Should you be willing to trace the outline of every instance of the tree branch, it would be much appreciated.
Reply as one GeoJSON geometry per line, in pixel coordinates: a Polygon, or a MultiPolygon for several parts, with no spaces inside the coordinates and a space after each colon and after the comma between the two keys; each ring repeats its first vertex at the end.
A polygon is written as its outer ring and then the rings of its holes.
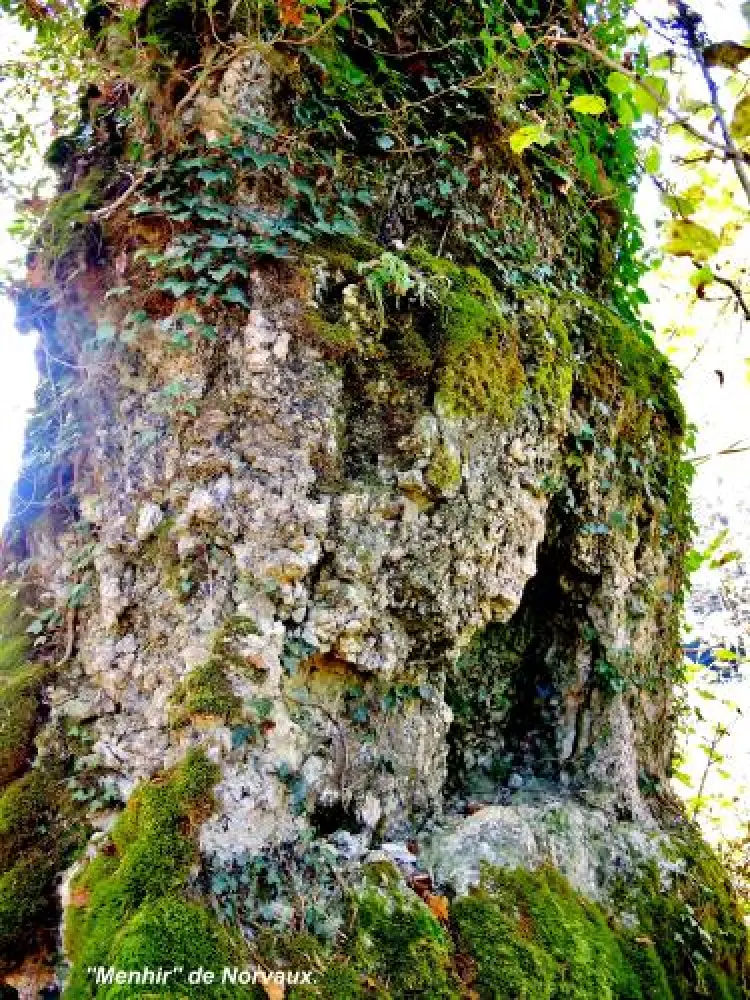
{"type": "Polygon", "coordinates": [[[677,4],[680,20],[684,29],[689,46],[700,68],[710,95],[710,102],[723,137],[728,156],[732,161],[735,172],[750,205],[750,175],[743,154],[734,140],[720,101],[718,87],[712,76],[704,56],[702,43],[698,37],[696,27],[696,17],[684,0],[679,0],[677,4]]]}

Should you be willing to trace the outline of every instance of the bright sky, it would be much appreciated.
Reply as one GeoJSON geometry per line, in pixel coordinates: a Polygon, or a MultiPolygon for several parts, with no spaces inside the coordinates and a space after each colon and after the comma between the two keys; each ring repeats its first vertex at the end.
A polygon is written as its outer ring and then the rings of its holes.
{"type": "MultiPolygon", "coordinates": [[[[21,336],[15,328],[14,308],[8,300],[0,295],[0,526],[5,522],[10,494],[16,479],[21,455],[25,423],[32,404],[37,379],[33,355],[36,337],[31,335],[21,336]]],[[[15,214],[13,202],[0,194],[0,269],[19,256],[19,246],[7,235],[7,229],[15,214]]],[[[15,56],[23,43],[23,33],[4,17],[0,26],[4,57],[15,56]]]]}

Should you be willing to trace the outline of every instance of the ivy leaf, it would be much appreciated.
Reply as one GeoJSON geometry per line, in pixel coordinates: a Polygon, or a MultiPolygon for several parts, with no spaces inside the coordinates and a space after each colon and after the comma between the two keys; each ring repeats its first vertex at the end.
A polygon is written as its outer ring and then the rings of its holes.
{"type": "Polygon", "coordinates": [[[700,261],[706,261],[717,253],[721,244],[720,237],[706,227],[688,220],[672,220],[667,227],[667,238],[664,248],[665,252],[680,257],[685,256],[700,261]]]}
{"type": "Polygon", "coordinates": [[[232,263],[228,263],[217,269],[208,272],[212,279],[218,282],[223,282],[233,269],[232,263]]]}
{"type": "Polygon", "coordinates": [[[522,154],[526,149],[533,145],[547,146],[552,140],[543,125],[534,124],[521,127],[511,134],[509,141],[512,151],[518,155],[522,154]]]}
{"type": "Polygon", "coordinates": [[[588,94],[574,97],[568,106],[574,111],[581,114],[596,116],[600,115],[606,112],[607,108],[607,103],[601,96],[588,94]]]}
{"type": "Polygon", "coordinates": [[[230,304],[236,304],[241,305],[248,310],[252,308],[243,290],[237,286],[231,286],[224,295],[221,296],[222,300],[230,304]]]}
{"type": "Polygon", "coordinates": [[[220,180],[229,180],[229,173],[225,170],[203,169],[197,172],[197,176],[206,184],[211,184],[220,180]]]}
{"type": "Polygon", "coordinates": [[[182,280],[173,277],[169,277],[158,284],[158,288],[165,291],[171,292],[175,298],[179,298],[185,294],[192,286],[192,282],[182,280]]]}

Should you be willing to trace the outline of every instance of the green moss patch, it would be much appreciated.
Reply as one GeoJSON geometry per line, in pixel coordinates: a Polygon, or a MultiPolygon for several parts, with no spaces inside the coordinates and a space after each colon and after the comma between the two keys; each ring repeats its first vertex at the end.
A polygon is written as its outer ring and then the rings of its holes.
{"type": "Polygon", "coordinates": [[[62,767],[44,761],[21,778],[11,783],[0,797],[0,967],[10,967],[40,944],[54,940],[58,920],[56,886],[57,875],[69,864],[85,840],[86,830],[69,796],[62,767]]]}
{"type": "Polygon", "coordinates": [[[702,840],[698,831],[687,826],[672,840],[676,872],[665,879],[655,862],[647,866],[638,880],[621,883],[617,892],[620,905],[631,908],[636,914],[646,934],[653,940],[668,977],[675,1000],[686,1000],[695,996],[706,996],[739,1000],[750,986],[750,957],[747,928],[725,869],[710,847],[702,840]]]}
{"type": "Polygon", "coordinates": [[[34,737],[38,724],[40,709],[40,694],[42,683],[42,672],[28,669],[0,687],[0,789],[26,770],[33,755],[34,737]]]}
{"type": "Polygon", "coordinates": [[[440,445],[435,451],[425,473],[425,478],[430,486],[442,494],[450,493],[457,488],[461,481],[462,475],[461,463],[459,458],[445,447],[440,445]]]}
{"type": "Polygon", "coordinates": [[[33,752],[33,742],[40,714],[40,696],[43,676],[42,671],[31,664],[28,657],[30,644],[21,613],[18,590],[10,585],[0,586],[0,789],[22,773],[29,765],[33,752]]]}
{"type": "Polygon", "coordinates": [[[83,841],[86,831],[68,791],[64,764],[43,756],[30,770],[36,752],[35,737],[39,726],[42,706],[41,697],[46,671],[29,660],[30,644],[21,612],[19,589],[6,583],[0,589],[0,969],[11,968],[30,952],[54,940],[57,921],[56,879],[60,871],[68,864],[83,841]]]}
{"type": "Polygon", "coordinates": [[[528,359],[529,383],[538,403],[552,411],[557,411],[570,405],[575,375],[574,360],[570,332],[574,325],[574,314],[569,303],[554,300],[547,289],[532,289],[520,292],[520,299],[523,307],[520,320],[524,350],[528,359]]]}
{"type": "MultiPolygon", "coordinates": [[[[91,966],[110,966],[127,971],[181,965],[187,970],[201,966],[215,970],[219,981],[221,969],[238,961],[237,944],[206,907],[185,898],[187,874],[198,859],[195,832],[210,803],[211,789],[218,776],[218,768],[200,751],[194,749],[177,769],[160,779],[143,785],[135,792],[111,833],[111,843],[83,869],[72,885],[73,904],[66,917],[66,945],[73,962],[72,975],[64,995],[69,1000],[95,997],[122,998],[153,994],[153,985],[134,983],[97,986],[85,971],[91,966]]],[[[241,987],[218,983],[190,988],[191,995],[202,997],[253,996],[241,987]]],[[[172,995],[162,989],[159,995],[172,995]]]]}
{"type": "MultiPolygon", "coordinates": [[[[366,881],[352,896],[347,931],[333,954],[309,935],[262,936],[257,944],[262,957],[276,968],[319,968],[316,986],[291,989],[289,996],[295,1000],[319,997],[329,1000],[374,997],[385,1000],[474,997],[484,1000],[679,1000],[704,996],[730,1000],[743,996],[741,971],[713,963],[701,984],[694,980],[688,992],[681,992],[666,965],[660,941],[641,927],[628,929],[607,912],[575,891],[561,874],[550,866],[533,871],[485,868],[479,888],[452,903],[449,923],[442,925],[427,906],[389,877],[366,881]]],[[[662,929],[666,940],[679,951],[679,924],[669,923],[662,929]]],[[[682,947],[682,969],[690,969],[692,958],[682,947]]]]}
{"type": "Polygon", "coordinates": [[[319,970],[314,987],[293,987],[289,994],[290,1000],[305,1000],[319,996],[328,1000],[356,1000],[375,997],[381,1000],[458,1000],[463,994],[460,980],[453,965],[454,947],[449,933],[432,915],[428,908],[415,896],[392,884],[379,888],[369,885],[353,895],[347,933],[341,948],[333,955],[325,951],[317,940],[309,935],[260,939],[260,949],[266,961],[279,968],[313,968],[319,970]]]}
{"type": "Polygon", "coordinates": [[[522,403],[526,376],[519,357],[517,343],[514,338],[495,333],[486,340],[472,342],[465,346],[451,344],[446,351],[446,365],[440,373],[435,401],[444,411],[453,416],[464,417],[483,415],[492,417],[502,424],[508,424],[522,403]]]}
{"type": "Polygon", "coordinates": [[[548,1000],[671,1000],[671,993],[653,947],[645,939],[640,944],[624,930],[610,926],[603,911],[576,893],[562,876],[550,867],[535,872],[486,869],[481,888],[454,904],[452,911],[458,949],[474,962],[474,986],[481,998],[548,1000]]]}
{"type": "Polygon", "coordinates": [[[680,436],[686,428],[685,413],[677,391],[677,374],[673,366],[642,331],[629,325],[604,306],[585,295],[568,296],[564,297],[574,308],[578,317],[577,328],[589,356],[580,376],[592,390],[605,400],[626,390],[641,415],[660,414],[673,432],[680,436]]]}
{"type": "Polygon", "coordinates": [[[234,721],[240,716],[242,701],[233,691],[223,663],[219,657],[213,656],[204,664],[192,670],[174,690],[171,697],[172,711],[170,715],[170,723],[177,728],[186,724],[195,716],[213,716],[227,723],[234,721]]]}

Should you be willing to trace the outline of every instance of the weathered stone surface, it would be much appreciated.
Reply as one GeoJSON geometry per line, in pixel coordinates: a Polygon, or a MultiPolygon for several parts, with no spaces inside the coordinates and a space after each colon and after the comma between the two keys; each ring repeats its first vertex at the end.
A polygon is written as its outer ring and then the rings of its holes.
{"type": "MultiPolygon", "coordinates": [[[[202,831],[203,849],[223,857],[287,840],[311,824],[347,821],[356,830],[406,833],[414,820],[441,812],[451,714],[442,694],[458,657],[481,630],[519,614],[531,582],[550,571],[539,555],[552,547],[560,590],[578,601],[542,611],[554,697],[555,764],[595,802],[618,803],[630,816],[649,817],[638,788],[639,770],[663,773],[670,745],[643,732],[645,719],[657,730],[668,709],[663,686],[652,695],[603,695],[592,687],[592,652],[579,636],[564,634],[572,614],[590,622],[604,648],[625,649],[636,663],[648,658],[660,635],[654,615],[631,615],[629,605],[666,575],[665,556],[647,533],[578,534],[554,541],[555,518],[544,483],[558,473],[569,435],[579,433],[582,417],[564,407],[551,414],[529,398],[505,427],[485,416],[457,417],[426,401],[412,408],[408,430],[382,446],[368,473],[346,474],[357,446],[349,426],[352,405],[358,406],[357,435],[367,418],[366,400],[352,400],[345,373],[294,336],[296,300],[258,282],[256,304],[242,329],[224,331],[223,343],[177,358],[146,337],[133,354],[114,359],[122,377],[96,387],[110,411],[129,415],[101,426],[89,460],[100,476],[96,501],[86,508],[97,537],[95,601],[79,622],[76,664],[51,691],[53,718],[82,718],[93,724],[97,752],[124,789],[176,762],[190,744],[204,742],[222,766],[216,813],[202,831]],[[225,671],[243,706],[241,719],[207,718],[186,729],[171,728],[170,700],[177,685],[209,660],[225,671]],[[166,411],[160,390],[133,384],[136,364],[150,371],[149,385],[166,384],[177,376],[194,412],[166,411]],[[431,486],[436,455],[453,477],[431,486]]],[[[578,518],[603,523],[629,499],[597,486],[604,473],[591,456],[578,518]]],[[[483,759],[481,726],[474,760],[483,759]]],[[[495,751],[506,745],[501,722],[495,751]]]]}
{"type": "Polygon", "coordinates": [[[521,796],[511,804],[487,807],[467,818],[450,820],[431,838],[423,849],[420,860],[432,873],[437,884],[450,886],[459,895],[465,894],[471,886],[479,883],[482,865],[531,868],[550,863],[563,872],[573,885],[590,898],[604,901],[609,900],[613,879],[627,877],[651,859],[667,866],[664,856],[667,840],[654,821],[623,822],[610,812],[585,806],[571,798],[549,794],[535,798],[521,796]]]}

